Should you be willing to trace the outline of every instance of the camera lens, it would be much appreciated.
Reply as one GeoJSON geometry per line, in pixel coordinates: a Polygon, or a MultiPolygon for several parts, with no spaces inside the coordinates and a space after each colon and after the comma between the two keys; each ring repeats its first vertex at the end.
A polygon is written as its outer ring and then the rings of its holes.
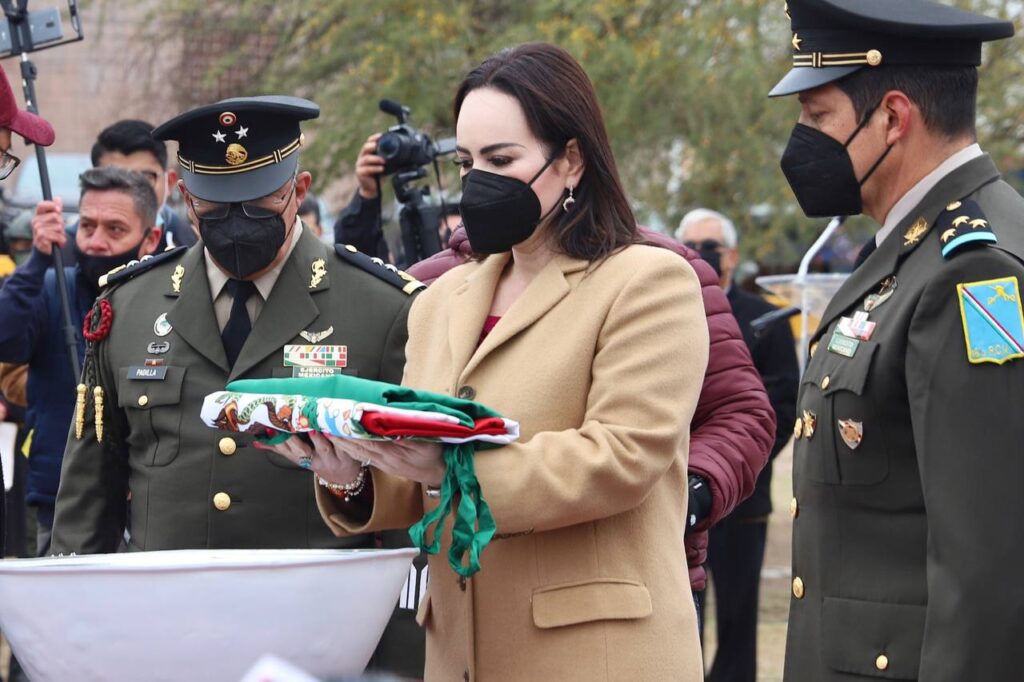
{"type": "Polygon", "coordinates": [[[402,145],[402,140],[400,135],[393,133],[387,133],[379,139],[377,149],[377,154],[387,160],[392,158],[400,153],[402,145]]]}

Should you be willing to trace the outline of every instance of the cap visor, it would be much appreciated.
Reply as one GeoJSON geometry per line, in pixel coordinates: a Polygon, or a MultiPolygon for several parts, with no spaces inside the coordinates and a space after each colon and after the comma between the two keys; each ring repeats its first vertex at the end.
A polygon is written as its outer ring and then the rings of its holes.
{"type": "Polygon", "coordinates": [[[49,146],[55,141],[55,133],[50,123],[38,115],[18,109],[13,119],[8,125],[9,129],[33,143],[42,146],[49,146]]]}
{"type": "Polygon", "coordinates": [[[229,203],[248,201],[269,195],[284,185],[295,173],[298,163],[298,155],[294,154],[282,161],[256,170],[234,173],[212,175],[208,174],[196,174],[182,168],[182,178],[189,193],[198,198],[210,201],[229,203]]]}
{"type": "Polygon", "coordinates": [[[794,67],[779,81],[769,93],[769,97],[787,96],[822,86],[840,79],[864,67],[862,66],[839,66],[835,67],[816,68],[808,67],[794,67]]]}

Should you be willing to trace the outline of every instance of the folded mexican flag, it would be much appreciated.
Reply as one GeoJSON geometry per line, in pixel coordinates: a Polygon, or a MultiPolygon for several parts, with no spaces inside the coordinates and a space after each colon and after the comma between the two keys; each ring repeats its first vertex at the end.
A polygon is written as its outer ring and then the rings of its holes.
{"type": "Polygon", "coordinates": [[[376,440],[414,438],[442,443],[446,467],[439,504],[409,529],[414,544],[431,555],[440,552],[440,531],[452,507],[456,507],[449,563],[458,574],[468,577],[479,570],[479,555],[495,533],[494,518],[483,498],[473,464],[475,450],[498,447],[518,439],[519,425],[481,404],[454,397],[346,375],[324,377],[241,380],[205,397],[200,416],[208,426],[234,432],[253,432],[257,439],[274,445],[297,433],[319,431],[339,437],[376,440]],[[455,506],[455,491],[462,493],[455,506]],[[432,541],[427,540],[428,530],[433,532],[432,541]],[[469,553],[467,565],[462,558],[469,553]]]}

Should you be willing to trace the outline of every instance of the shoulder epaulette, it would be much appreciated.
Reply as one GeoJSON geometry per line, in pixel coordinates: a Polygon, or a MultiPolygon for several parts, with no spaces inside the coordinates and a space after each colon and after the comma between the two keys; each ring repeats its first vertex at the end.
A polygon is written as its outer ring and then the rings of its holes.
{"type": "Polygon", "coordinates": [[[125,265],[120,266],[101,276],[98,282],[100,289],[127,281],[149,270],[159,264],[179,257],[189,248],[185,246],[174,247],[155,255],[147,255],[138,260],[134,260],[125,265]]]}
{"type": "Polygon", "coordinates": [[[335,248],[337,254],[345,261],[371,274],[410,295],[427,286],[412,276],[379,258],[371,257],[358,251],[354,246],[338,244],[335,248]]]}
{"type": "Polygon", "coordinates": [[[936,227],[939,232],[941,247],[941,253],[944,258],[950,258],[968,245],[983,243],[994,243],[998,241],[979,205],[971,199],[964,199],[950,203],[937,219],[936,227]]]}

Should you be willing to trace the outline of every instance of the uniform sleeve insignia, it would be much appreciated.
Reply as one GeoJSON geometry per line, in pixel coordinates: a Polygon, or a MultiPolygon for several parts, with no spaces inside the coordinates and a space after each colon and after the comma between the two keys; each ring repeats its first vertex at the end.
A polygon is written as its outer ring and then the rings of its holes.
{"type": "Polygon", "coordinates": [[[337,254],[345,261],[362,269],[392,285],[409,295],[427,286],[409,274],[378,258],[372,258],[360,252],[354,246],[338,244],[335,248],[337,254]]]}
{"type": "Polygon", "coordinates": [[[937,226],[940,231],[941,254],[945,258],[950,258],[967,245],[986,242],[995,243],[997,239],[982,211],[976,202],[967,199],[950,203],[943,214],[938,218],[937,226]]]}
{"type": "Polygon", "coordinates": [[[997,279],[957,284],[957,290],[969,363],[977,364],[988,362],[999,364],[1024,356],[1024,313],[1022,307],[1018,280],[1015,276],[997,279]]]}

